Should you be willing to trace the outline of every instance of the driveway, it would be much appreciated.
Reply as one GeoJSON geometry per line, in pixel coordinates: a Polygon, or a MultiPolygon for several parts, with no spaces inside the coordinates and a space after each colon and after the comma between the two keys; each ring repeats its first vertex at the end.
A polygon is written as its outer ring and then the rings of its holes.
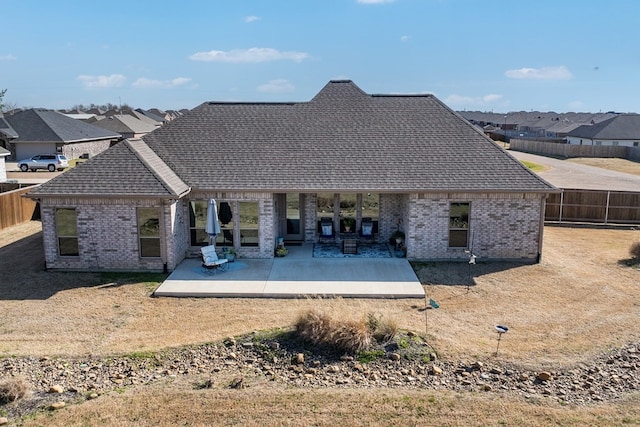
{"type": "Polygon", "coordinates": [[[569,189],[582,189],[599,190],[622,191],[632,191],[636,192],[640,191],[640,176],[613,171],[591,166],[583,165],[544,156],[510,150],[509,153],[519,160],[529,161],[535,163],[545,166],[547,170],[540,172],[536,172],[539,176],[558,188],[569,189]]]}

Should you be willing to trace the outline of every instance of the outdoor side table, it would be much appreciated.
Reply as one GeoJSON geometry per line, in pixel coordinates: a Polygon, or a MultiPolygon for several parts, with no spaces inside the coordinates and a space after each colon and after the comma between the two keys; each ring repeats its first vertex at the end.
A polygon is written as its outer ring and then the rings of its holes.
{"type": "Polygon", "coordinates": [[[342,242],[342,250],[343,254],[357,254],[358,252],[358,240],[356,239],[344,239],[342,242]]]}

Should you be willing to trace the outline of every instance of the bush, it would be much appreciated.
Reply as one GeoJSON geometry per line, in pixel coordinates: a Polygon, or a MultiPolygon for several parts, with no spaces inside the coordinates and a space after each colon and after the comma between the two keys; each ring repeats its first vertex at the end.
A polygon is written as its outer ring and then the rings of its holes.
{"type": "Polygon", "coordinates": [[[368,313],[368,326],[374,338],[379,342],[386,342],[390,341],[394,338],[398,331],[398,326],[397,322],[393,319],[385,318],[381,315],[377,315],[373,313],[368,313]]]}
{"type": "Polygon", "coordinates": [[[354,353],[369,348],[371,344],[372,333],[366,321],[343,320],[339,321],[333,319],[329,316],[316,310],[312,309],[300,315],[295,325],[298,335],[316,345],[325,345],[330,346],[342,351],[354,353]]]}
{"type": "Polygon", "coordinates": [[[23,398],[27,395],[28,391],[28,387],[26,381],[22,379],[18,378],[13,378],[0,382],[0,404],[5,404],[13,402],[23,398]]]}
{"type": "Polygon", "coordinates": [[[640,241],[633,243],[630,248],[629,253],[633,259],[638,260],[640,260],[640,241]]]}

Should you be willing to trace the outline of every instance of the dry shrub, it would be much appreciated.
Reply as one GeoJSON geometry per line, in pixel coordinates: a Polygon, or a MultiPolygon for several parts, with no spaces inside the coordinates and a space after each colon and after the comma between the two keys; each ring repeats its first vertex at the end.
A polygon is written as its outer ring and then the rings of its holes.
{"type": "Polygon", "coordinates": [[[333,332],[331,344],[341,350],[355,353],[367,349],[371,346],[371,332],[365,321],[356,321],[346,320],[348,321],[336,322],[333,332]]]}
{"type": "Polygon", "coordinates": [[[298,335],[316,345],[327,345],[346,352],[357,352],[370,347],[372,334],[367,322],[363,320],[338,320],[332,319],[329,315],[322,313],[315,309],[310,309],[300,315],[295,325],[298,335]]]}
{"type": "Polygon", "coordinates": [[[639,241],[632,244],[629,250],[629,253],[633,259],[638,260],[640,260],[640,241],[639,241]]]}
{"type": "Polygon", "coordinates": [[[374,338],[379,342],[387,342],[393,339],[397,333],[399,328],[397,321],[395,319],[385,318],[381,313],[369,313],[367,323],[370,330],[374,338]]]}
{"type": "Polygon", "coordinates": [[[0,382],[0,404],[5,404],[13,402],[23,398],[27,396],[28,392],[28,386],[25,380],[21,378],[13,378],[0,382]]]}
{"type": "Polygon", "coordinates": [[[397,321],[394,319],[385,318],[380,321],[377,329],[373,332],[375,339],[381,342],[386,342],[390,341],[394,338],[398,331],[399,327],[397,321]]]}
{"type": "Polygon", "coordinates": [[[295,325],[297,333],[303,338],[315,344],[324,344],[331,340],[330,338],[334,329],[333,321],[327,314],[322,313],[315,309],[310,309],[299,315],[298,319],[295,325]]]}

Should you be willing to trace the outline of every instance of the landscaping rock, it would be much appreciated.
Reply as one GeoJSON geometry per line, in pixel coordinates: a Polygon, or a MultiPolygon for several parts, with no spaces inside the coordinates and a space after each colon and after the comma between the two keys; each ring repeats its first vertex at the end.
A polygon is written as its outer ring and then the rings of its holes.
{"type": "Polygon", "coordinates": [[[51,386],[48,391],[50,393],[63,393],[64,391],[63,387],[57,384],[52,386],[51,386]]]}
{"type": "Polygon", "coordinates": [[[537,376],[538,379],[545,382],[551,380],[552,377],[550,373],[546,371],[541,371],[537,376]]]}
{"type": "Polygon", "coordinates": [[[66,405],[67,404],[63,401],[58,401],[60,402],[56,402],[50,405],[50,407],[52,410],[56,410],[64,408],[66,405]]]}
{"type": "Polygon", "coordinates": [[[0,425],[4,425],[8,424],[9,421],[7,417],[0,417],[0,425]]]}

